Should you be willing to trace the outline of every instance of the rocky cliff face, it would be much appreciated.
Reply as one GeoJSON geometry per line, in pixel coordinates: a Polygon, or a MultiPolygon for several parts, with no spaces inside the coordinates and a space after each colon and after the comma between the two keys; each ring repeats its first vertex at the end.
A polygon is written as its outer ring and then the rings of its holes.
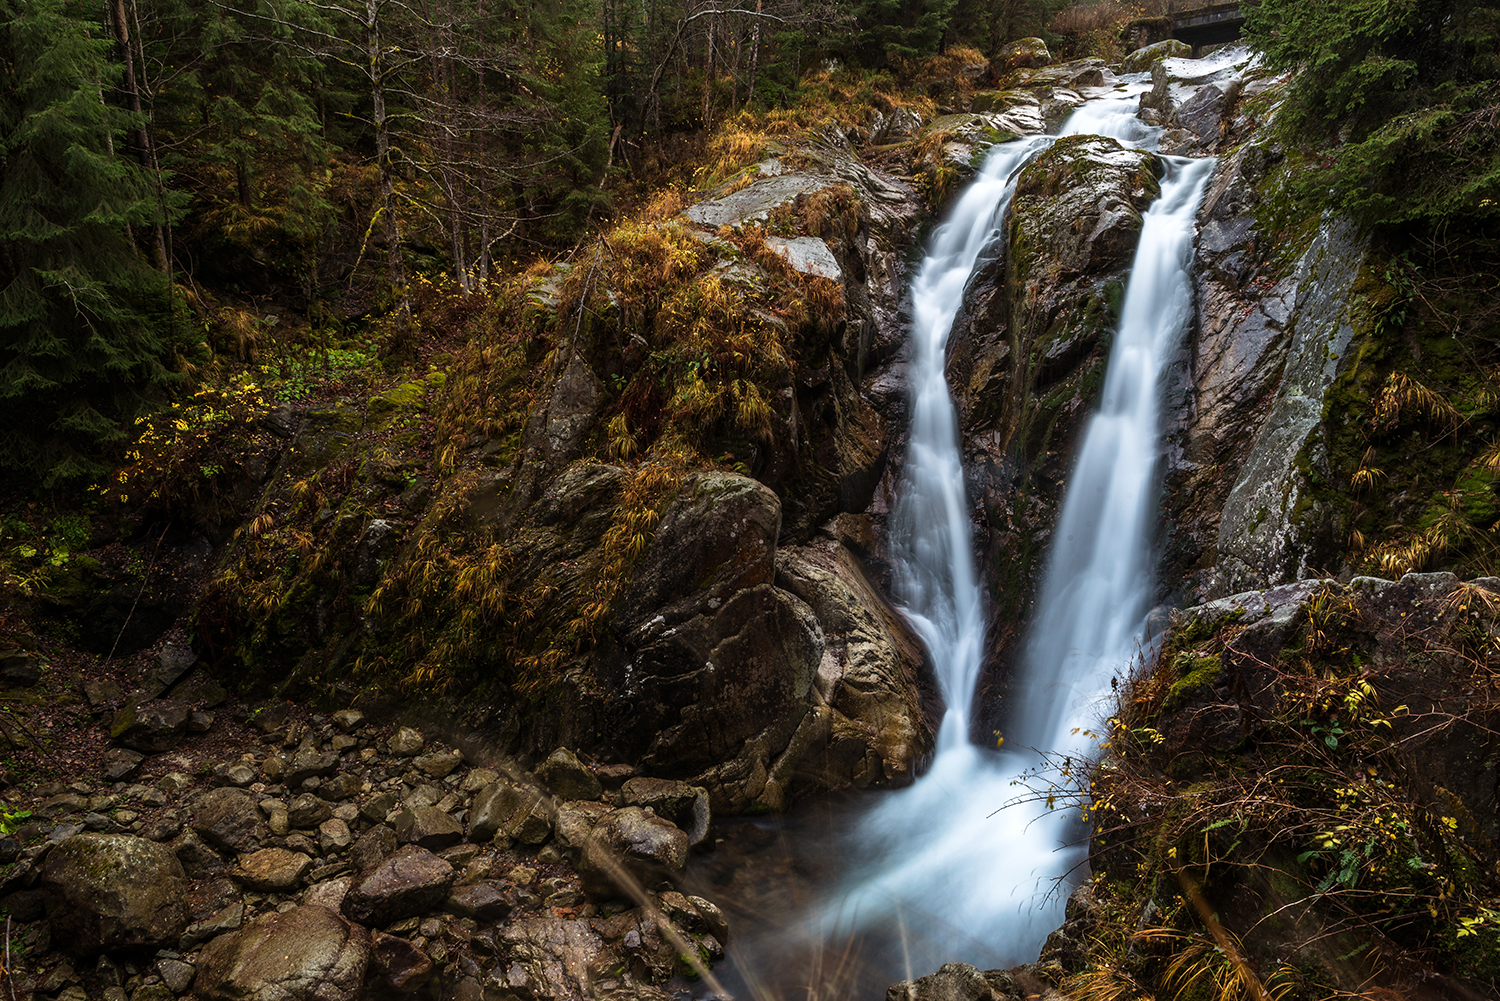
{"type": "MultiPolygon", "coordinates": [[[[1029,610],[1034,583],[1043,568],[1051,527],[1063,494],[1076,439],[1095,402],[1143,213],[1159,192],[1154,156],[1100,137],[1080,136],[1059,140],[1021,171],[1011,210],[1005,254],[976,277],[972,298],[956,325],[950,370],[965,440],[965,457],[977,506],[983,571],[992,601],[989,628],[991,657],[1002,663],[1029,610]]],[[[979,704],[995,707],[998,693],[992,691],[979,704]]]]}
{"type": "MultiPolygon", "coordinates": [[[[1272,220],[1289,162],[1262,126],[1273,112],[1283,81],[1260,73],[1242,52],[1194,60],[1157,46],[1139,53],[1135,70],[1151,73],[1152,88],[1141,97],[1141,119],[1163,127],[1162,152],[1221,157],[1200,215],[1197,322],[1169,379],[1163,592],[1202,598],[1305,576],[1309,568],[1337,566],[1342,556],[1341,514],[1310,485],[1333,477],[1324,404],[1360,349],[1356,332],[1362,300],[1354,285],[1365,260],[1367,237],[1339,219],[1315,220],[1284,233],[1285,220],[1272,220]]],[[[1008,258],[981,273],[956,331],[952,370],[978,502],[999,652],[1024,618],[1071,459],[1073,439],[1092,406],[1143,212],[1155,195],[1154,158],[1098,138],[1063,139],[1024,171],[1011,212],[1008,258]]]]}
{"type": "MultiPolygon", "coordinates": [[[[249,530],[232,545],[198,620],[211,659],[289,692],[366,677],[396,691],[483,693],[451,707],[494,745],[527,755],[561,743],[707,788],[716,810],[781,809],[809,790],[905,781],[932,741],[920,702],[922,650],[865,575],[875,544],[866,511],[885,469],[904,401],[897,370],[906,256],[925,209],[903,179],[865,166],[836,130],[824,142],[774,143],[775,155],[738,171],[683,211],[624,225],[569,266],[521,279],[468,321],[443,299],[417,317],[469,324],[471,340],[451,369],[330,411],[292,415],[249,530]]],[[[896,122],[881,137],[910,143],[909,126],[896,122]]]]}

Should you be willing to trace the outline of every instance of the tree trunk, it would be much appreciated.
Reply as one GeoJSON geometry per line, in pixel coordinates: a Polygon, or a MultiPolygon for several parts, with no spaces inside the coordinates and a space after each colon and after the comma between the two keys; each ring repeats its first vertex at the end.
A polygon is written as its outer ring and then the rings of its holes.
{"type": "MultiPolygon", "coordinates": [[[[137,124],[127,135],[128,141],[142,168],[155,171],[155,158],[142,116],[142,104],[135,69],[135,54],[124,0],[114,0],[110,8],[124,69],[124,88],[129,108],[137,118],[137,124]]],[[[166,272],[168,268],[166,243],[161,220],[153,224],[154,263],[158,270],[166,272]]]]}
{"type": "Polygon", "coordinates": [[[756,0],[756,16],[753,20],[749,80],[746,101],[747,106],[753,104],[760,56],[760,47],[762,0],[756,0]]]}
{"type": "Polygon", "coordinates": [[[366,0],[366,43],[378,172],[380,181],[382,226],[388,253],[388,277],[392,293],[397,298],[396,323],[397,341],[404,342],[410,330],[410,306],[401,249],[401,236],[397,215],[388,118],[385,105],[384,66],[380,36],[380,0],[366,0]]]}
{"type": "Polygon", "coordinates": [[[711,123],[710,119],[713,79],[715,71],[715,35],[717,24],[717,17],[709,17],[705,63],[703,91],[702,121],[705,128],[709,127],[711,123]]]}

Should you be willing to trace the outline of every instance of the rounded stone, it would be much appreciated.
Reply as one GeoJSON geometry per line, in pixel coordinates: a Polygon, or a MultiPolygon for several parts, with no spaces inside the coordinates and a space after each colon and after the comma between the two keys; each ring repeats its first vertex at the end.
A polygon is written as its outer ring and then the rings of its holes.
{"type": "Polygon", "coordinates": [[[303,904],[284,913],[265,914],[234,933],[217,938],[204,950],[199,965],[197,997],[205,1001],[272,1001],[354,1001],[359,998],[370,956],[369,933],[325,907],[303,904]]]}
{"type": "Polygon", "coordinates": [[[668,821],[635,806],[613,811],[601,818],[585,842],[578,868],[586,891],[593,894],[623,894],[641,888],[652,888],[679,875],[685,867],[690,847],[687,834],[668,821]]]}
{"type": "Polygon", "coordinates": [[[348,918],[363,924],[386,925],[397,920],[422,914],[439,906],[447,897],[456,874],[451,864],[424,849],[414,845],[407,845],[397,850],[357,878],[342,901],[342,912],[348,918]]]}
{"type": "Polygon", "coordinates": [[[387,745],[390,753],[399,757],[412,757],[418,754],[426,742],[420,731],[410,727],[400,727],[392,736],[387,745]]]}

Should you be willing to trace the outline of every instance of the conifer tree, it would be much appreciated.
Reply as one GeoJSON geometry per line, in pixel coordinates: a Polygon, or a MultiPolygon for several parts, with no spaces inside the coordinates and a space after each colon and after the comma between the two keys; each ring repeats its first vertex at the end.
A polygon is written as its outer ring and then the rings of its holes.
{"type": "Polygon", "coordinates": [[[131,122],[128,113],[107,103],[120,69],[109,61],[112,43],[102,25],[67,0],[0,0],[0,469],[46,488],[102,473],[110,446],[118,447],[142,402],[174,378],[163,363],[170,349],[162,333],[167,315],[166,278],[150,267],[136,243],[160,217],[159,204],[139,163],[129,156],[122,138],[131,122]]]}

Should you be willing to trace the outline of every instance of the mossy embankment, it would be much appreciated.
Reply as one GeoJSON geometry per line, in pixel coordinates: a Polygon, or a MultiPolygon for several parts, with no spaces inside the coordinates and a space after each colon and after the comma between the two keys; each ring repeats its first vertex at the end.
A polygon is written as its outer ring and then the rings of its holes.
{"type": "Polygon", "coordinates": [[[1496,851],[1497,686],[1500,580],[1461,582],[1451,574],[1426,574],[1399,580],[1309,581],[1223,600],[1181,614],[1146,670],[1126,686],[1108,730],[1083,811],[1093,831],[1092,879],[1081,891],[1069,923],[1043,953],[1066,968],[1069,996],[1094,999],[1134,996],[1325,998],[1343,992],[1392,991],[1405,997],[1446,997],[1493,991],[1500,982],[1500,855],[1496,851]]]}

